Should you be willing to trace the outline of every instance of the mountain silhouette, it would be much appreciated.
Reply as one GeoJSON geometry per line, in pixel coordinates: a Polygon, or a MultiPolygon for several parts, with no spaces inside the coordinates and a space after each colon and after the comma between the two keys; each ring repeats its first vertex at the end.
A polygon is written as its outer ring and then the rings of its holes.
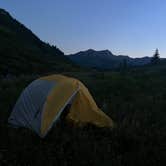
{"type": "Polygon", "coordinates": [[[73,63],[66,57],[62,51],[55,46],[51,46],[51,45],[42,41],[30,30],[11,16],[8,12],[3,9],[0,9],[0,62],[1,60],[0,66],[0,70],[2,73],[21,74],[41,73],[46,72],[55,71],[59,71],[68,70],[74,67],[73,63]]]}
{"type": "Polygon", "coordinates": [[[106,69],[116,68],[120,66],[124,63],[124,61],[130,66],[141,66],[150,63],[151,59],[150,57],[136,58],[132,58],[128,56],[124,55],[114,55],[111,51],[107,50],[104,50],[98,51],[91,49],[89,49],[85,51],[81,51],[75,54],[73,54],[69,55],[69,58],[74,62],[82,66],[99,68],[106,69]]]}

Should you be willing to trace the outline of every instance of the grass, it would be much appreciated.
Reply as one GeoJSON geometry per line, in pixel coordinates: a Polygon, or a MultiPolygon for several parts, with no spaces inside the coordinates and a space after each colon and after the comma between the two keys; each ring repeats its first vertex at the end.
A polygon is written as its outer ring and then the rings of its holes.
{"type": "Polygon", "coordinates": [[[91,125],[87,125],[81,128],[76,127],[72,127],[66,122],[59,122],[55,128],[51,130],[47,137],[45,139],[41,139],[29,130],[23,128],[17,129],[8,126],[7,119],[17,99],[23,88],[29,84],[34,79],[39,76],[22,76],[8,80],[6,79],[1,79],[0,84],[0,129],[1,133],[0,154],[0,163],[7,165],[91,165],[101,165],[105,166],[109,165],[116,166],[145,166],[151,166],[164,165],[166,161],[166,87],[166,78],[165,73],[158,72],[154,73],[134,71],[136,72],[129,72],[124,73],[116,72],[82,72],[64,73],[64,74],[78,78],[88,87],[99,107],[116,122],[116,128],[112,130],[103,128],[98,128],[91,125]]]}

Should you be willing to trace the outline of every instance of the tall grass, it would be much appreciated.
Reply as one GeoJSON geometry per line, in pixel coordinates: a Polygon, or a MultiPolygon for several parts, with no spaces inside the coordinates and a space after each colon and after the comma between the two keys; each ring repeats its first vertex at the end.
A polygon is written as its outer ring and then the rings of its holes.
{"type": "Polygon", "coordinates": [[[23,128],[19,129],[14,129],[7,125],[7,119],[17,99],[23,88],[27,86],[32,80],[39,76],[22,76],[12,79],[1,79],[0,84],[0,129],[1,133],[0,154],[0,163],[9,165],[103,165],[128,166],[149,165],[153,166],[160,165],[164,165],[166,161],[166,87],[166,75],[163,73],[143,73],[138,71],[125,73],[113,72],[97,72],[85,73],[87,72],[64,73],[64,74],[78,78],[86,85],[96,101],[99,107],[111,117],[116,122],[116,127],[112,130],[97,127],[90,125],[85,126],[81,128],[71,127],[69,123],[61,125],[61,121],[54,129],[53,128],[45,139],[41,139],[29,130],[23,128]]]}

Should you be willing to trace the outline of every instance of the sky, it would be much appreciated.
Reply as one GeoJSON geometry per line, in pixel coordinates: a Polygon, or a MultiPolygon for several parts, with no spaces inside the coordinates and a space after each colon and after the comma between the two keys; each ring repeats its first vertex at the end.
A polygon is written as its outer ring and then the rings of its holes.
{"type": "Polygon", "coordinates": [[[0,0],[0,7],[8,11],[11,15],[30,29],[42,40],[58,47],[66,54],[70,54],[89,49],[102,50],[108,49],[115,54],[130,55],[128,56],[135,57],[152,56],[156,48],[158,47],[161,57],[166,57],[166,0],[0,0]]]}

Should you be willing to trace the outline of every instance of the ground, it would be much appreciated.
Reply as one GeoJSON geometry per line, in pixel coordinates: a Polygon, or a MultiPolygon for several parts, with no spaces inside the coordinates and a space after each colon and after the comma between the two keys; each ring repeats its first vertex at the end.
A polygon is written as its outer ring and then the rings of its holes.
{"type": "Polygon", "coordinates": [[[8,125],[7,119],[19,95],[25,86],[39,76],[35,75],[30,75],[5,78],[1,78],[0,83],[0,141],[0,165],[66,165],[98,165],[103,166],[107,165],[118,166],[151,166],[164,165],[166,161],[166,87],[166,77],[165,73],[159,72],[144,72],[137,70],[138,71],[114,72],[83,72],[63,73],[63,74],[75,77],[81,80],[88,88],[100,108],[109,116],[113,119],[116,125],[115,129],[98,128],[89,124],[83,127],[72,127],[67,121],[62,126],[60,121],[55,128],[51,130],[46,138],[42,139],[29,130],[23,128],[15,129],[8,125]]]}

